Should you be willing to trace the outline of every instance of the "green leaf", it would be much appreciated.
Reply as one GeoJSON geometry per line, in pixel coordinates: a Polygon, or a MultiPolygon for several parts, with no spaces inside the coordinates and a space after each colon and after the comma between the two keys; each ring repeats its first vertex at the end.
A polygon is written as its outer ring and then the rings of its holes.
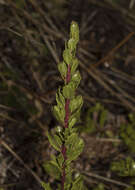
{"type": "Polygon", "coordinates": [[[63,94],[65,98],[70,99],[74,98],[75,94],[75,84],[72,82],[70,82],[70,83],[64,86],[63,89],[63,94]]]}
{"type": "Polygon", "coordinates": [[[62,144],[62,142],[61,138],[57,135],[55,133],[54,137],[55,141],[58,145],[60,148],[62,144]]]}
{"type": "Polygon", "coordinates": [[[65,79],[67,72],[67,64],[66,66],[65,62],[60,63],[58,65],[58,69],[61,74],[61,76],[64,80],[65,79]]]}
{"type": "Polygon", "coordinates": [[[59,179],[61,175],[61,171],[60,170],[58,166],[57,168],[57,165],[50,161],[46,162],[43,166],[46,172],[51,176],[57,179],[59,179]]]}
{"type": "Polygon", "coordinates": [[[73,133],[76,133],[77,132],[77,128],[69,128],[69,127],[65,129],[64,135],[67,140],[67,137],[73,133]]]}
{"type": "Polygon", "coordinates": [[[83,103],[82,95],[81,97],[80,95],[76,97],[70,101],[70,105],[69,105],[71,113],[72,112],[73,112],[77,109],[81,107],[82,107],[83,103]]]}
{"type": "Polygon", "coordinates": [[[73,38],[76,42],[77,44],[79,40],[79,29],[78,24],[74,21],[72,21],[70,28],[70,38],[73,38]]]}
{"type": "Polygon", "coordinates": [[[59,141],[57,136],[56,138],[56,134],[53,138],[47,131],[47,136],[50,143],[53,147],[55,149],[60,152],[61,151],[60,146],[61,142],[60,144],[60,138],[59,141]]]}
{"type": "Polygon", "coordinates": [[[83,150],[84,146],[84,143],[82,139],[78,137],[77,133],[72,133],[69,137],[68,135],[66,142],[65,140],[65,145],[67,149],[67,154],[68,160],[67,158],[67,163],[71,162],[71,161],[76,159],[80,154],[83,150]]]}
{"type": "Polygon", "coordinates": [[[58,92],[59,98],[63,106],[65,106],[65,99],[62,94],[61,91],[60,87],[58,90],[58,92]]]}
{"type": "Polygon", "coordinates": [[[64,186],[64,190],[68,190],[71,189],[72,182],[72,178],[73,176],[72,175],[73,169],[72,169],[70,164],[67,165],[66,163],[66,167],[65,170],[66,176],[64,186]]]}
{"type": "Polygon", "coordinates": [[[128,147],[130,150],[130,151],[134,153],[135,151],[135,123],[134,121],[135,119],[133,119],[134,116],[130,114],[130,122],[127,124],[122,124],[120,130],[120,135],[122,138],[124,142],[128,147]]]}
{"type": "Polygon", "coordinates": [[[69,128],[72,128],[75,124],[77,120],[74,116],[73,118],[69,119],[69,126],[68,124],[69,128]]]}
{"type": "Polygon", "coordinates": [[[71,38],[68,42],[68,47],[71,51],[75,51],[76,49],[76,40],[73,38],[71,38]]]}
{"type": "Polygon", "coordinates": [[[108,111],[104,109],[103,109],[103,111],[101,111],[100,117],[100,121],[99,121],[101,129],[102,127],[103,129],[106,119],[107,121],[107,117],[108,111]]]}
{"type": "Polygon", "coordinates": [[[52,190],[49,183],[42,182],[42,186],[44,189],[45,190],[52,190]]]}
{"type": "Polygon", "coordinates": [[[80,61],[76,58],[74,58],[72,62],[71,70],[71,74],[72,76],[75,72],[78,66],[79,62],[80,61]]]}
{"type": "Polygon", "coordinates": [[[60,168],[62,168],[64,160],[62,153],[61,155],[60,153],[57,157],[57,161],[60,168]]]}
{"type": "Polygon", "coordinates": [[[70,116],[69,121],[70,121],[74,118],[76,118],[77,122],[80,122],[80,111],[81,107],[80,107],[70,116]]]}
{"type": "Polygon", "coordinates": [[[53,155],[51,155],[51,161],[49,161],[49,162],[58,168],[61,173],[61,171],[62,165],[64,161],[63,155],[61,153],[57,156],[53,155]]]}
{"type": "Polygon", "coordinates": [[[64,61],[67,65],[70,65],[72,62],[73,57],[71,51],[70,50],[66,48],[63,53],[63,57],[64,61]]]}
{"type": "Polygon", "coordinates": [[[102,105],[99,103],[95,103],[97,104],[93,107],[93,111],[97,111],[98,112],[103,109],[102,105]]]}
{"type": "Polygon", "coordinates": [[[79,175],[75,180],[73,183],[71,190],[84,190],[84,186],[82,176],[79,175]]]}
{"type": "Polygon", "coordinates": [[[60,91],[60,89],[57,94],[56,92],[56,99],[57,105],[60,109],[60,112],[64,113],[64,118],[65,116],[65,100],[60,91]]]}
{"type": "Polygon", "coordinates": [[[64,123],[65,113],[65,109],[61,109],[60,103],[59,105],[53,107],[53,113],[57,120],[60,122],[64,123]]]}
{"type": "Polygon", "coordinates": [[[117,172],[118,175],[121,176],[131,176],[131,177],[135,176],[135,162],[131,157],[127,157],[125,160],[115,161],[117,162],[112,162],[111,166],[111,170],[117,172]]]}
{"type": "Polygon", "coordinates": [[[84,131],[91,134],[92,133],[94,133],[97,129],[95,124],[95,120],[94,122],[93,118],[89,118],[91,117],[87,118],[86,119],[86,125],[84,127],[84,131]]]}
{"type": "Polygon", "coordinates": [[[53,110],[52,110],[55,117],[59,122],[61,119],[60,111],[59,107],[55,105],[53,108],[53,110]]]}
{"type": "Polygon", "coordinates": [[[77,70],[73,75],[71,79],[71,82],[72,80],[75,84],[76,89],[77,88],[80,82],[81,78],[80,72],[77,70]]]}

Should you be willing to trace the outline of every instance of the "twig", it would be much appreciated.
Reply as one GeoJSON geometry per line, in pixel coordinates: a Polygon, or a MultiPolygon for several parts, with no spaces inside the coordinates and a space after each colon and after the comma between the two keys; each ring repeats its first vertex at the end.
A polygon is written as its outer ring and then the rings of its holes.
{"type": "Polygon", "coordinates": [[[90,172],[79,171],[86,176],[88,178],[89,177],[93,177],[107,182],[112,183],[116,185],[122,186],[125,187],[131,187],[131,186],[125,183],[123,183],[119,181],[107,178],[108,177],[104,177],[90,172]]]}
{"type": "Polygon", "coordinates": [[[107,54],[107,55],[100,60],[95,64],[94,65],[93,67],[96,67],[100,65],[100,64],[105,62],[110,56],[111,55],[116,51],[122,46],[134,35],[135,35],[135,32],[132,32],[127,35],[129,36],[127,36],[116,46],[108,53],[107,54]]]}
{"type": "Polygon", "coordinates": [[[0,139],[0,144],[13,155],[16,159],[17,160],[22,164],[23,164],[23,165],[31,174],[38,182],[41,186],[42,185],[42,181],[37,174],[33,171],[31,169],[28,165],[24,163],[24,162],[20,157],[20,156],[15,153],[4,140],[0,139]]]}
{"type": "MultiPolygon", "coordinates": [[[[133,110],[131,111],[135,111],[135,107],[127,100],[121,96],[121,95],[117,93],[112,89],[111,89],[109,85],[106,84],[108,83],[105,83],[102,79],[101,73],[95,68],[92,67],[94,66],[89,66],[89,68],[87,68],[84,64],[80,63],[81,67],[90,75],[103,86],[105,86],[103,87],[113,95],[117,97],[119,100],[125,104],[127,108],[133,110]]],[[[85,62],[83,59],[83,63],[85,62]]]]}

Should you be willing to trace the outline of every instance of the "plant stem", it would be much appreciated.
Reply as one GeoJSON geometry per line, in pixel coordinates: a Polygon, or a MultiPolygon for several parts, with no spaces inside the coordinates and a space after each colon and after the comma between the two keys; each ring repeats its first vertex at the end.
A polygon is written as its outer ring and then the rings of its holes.
{"type": "Polygon", "coordinates": [[[62,150],[61,151],[63,155],[64,159],[63,168],[62,166],[62,171],[61,184],[61,190],[64,190],[64,186],[66,174],[65,169],[66,165],[65,164],[67,158],[66,155],[66,148],[64,144],[62,146],[62,150]]]}
{"type": "MultiPolygon", "coordinates": [[[[61,148],[61,152],[63,156],[64,160],[62,170],[61,185],[61,190],[64,190],[64,186],[66,175],[65,169],[66,167],[66,162],[67,158],[66,153],[66,148],[64,144],[64,142],[61,148]]],[[[66,99],[65,108],[65,114],[64,127],[65,129],[68,128],[68,124],[70,113],[69,107],[70,101],[70,99],[66,99]]],[[[68,67],[66,77],[66,83],[67,85],[70,81],[70,77],[71,79],[70,75],[71,75],[70,71],[71,73],[70,65],[68,65],[68,67]]]]}
{"type": "Polygon", "coordinates": [[[69,114],[69,108],[70,100],[68,99],[66,99],[65,110],[65,114],[66,112],[65,116],[65,120],[64,127],[67,128],[68,128],[68,124],[69,116],[70,112],[69,114]]]}

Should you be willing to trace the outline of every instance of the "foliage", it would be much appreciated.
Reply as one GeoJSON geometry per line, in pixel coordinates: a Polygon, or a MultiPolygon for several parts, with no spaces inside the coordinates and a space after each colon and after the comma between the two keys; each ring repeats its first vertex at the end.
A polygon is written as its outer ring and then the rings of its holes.
{"type": "MultiPolygon", "coordinates": [[[[131,187],[127,188],[126,189],[126,190],[130,190],[134,189],[132,185],[135,185],[135,161],[129,156],[124,160],[116,161],[111,163],[111,170],[118,173],[116,174],[122,177],[130,177],[130,181],[131,187]]],[[[135,152],[135,114],[133,113],[131,114],[129,114],[129,122],[126,124],[122,124],[120,128],[120,135],[130,151],[133,153],[135,152]]]]}
{"type": "Polygon", "coordinates": [[[97,131],[97,126],[100,126],[98,127],[103,128],[107,119],[107,116],[108,112],[100,103],[96,103],[96,105],[92,107],[87,110],[86,115],[84,122],[84,126],[82,128],[80,125],[80,131],[86,132],[91,134],[97,131]],[[95,116],[93,115],[96,115],[96,118],[94,119],[95,116]]]}
{"type": "MultiPolygon", "coordinates": [[[[79,62],[75,56],[76,51],[76,47],[79,40],[79,29],[77,23],[73,21],[70,28],[70,38],[65,45],[65,49],[63,53],[63,62],[58,64],[58,69],[64,82],[64,86],[59,88],[56,94],[56,103],[58,104],[53,107],[53,113],[55,117],[59,122],[62,127],[57,127],[54,135],[47,133],[48,139],[53,148],[58,152],[58,156],[52,155],[52,160],[44,164],[45,170],[56,179],[61,180],[61,189],[59,186],[58,189],[65,190],[84,190],[85,188],[83,182],[82,176],[78,173],[77,177],[73,176],[73,170],[71,167],[71,161],[76,160],[83,150],[84,144],[83,140],[79,137],[76,129],[74,126],[80,115],[80,112],[83,102],[82,96],[76,94],[76,90],[80,82],[81,78],[79,71],[77,69],[79,62]]],[[[43,183],[46,190],[51,190],[49,184],[43,183]]]]}
{"type": "Polygon", "coordinates": [[[122,177],[130,177],[130,184],[132,185],[124,190],[131,190],[135,189],[133,187],[134,184],[135,186],[135,162],[132,158],[128,156],[125,160],[123,160],[112,162],[111,166],[111,170],[118,173],[116,174],[122,177]]]}
{"type": "Polygon", "coordinates": [[[135,153],[135,114],[129,114],[129,120],[130,120],[128,124],[122,124],[121,126],[120,135],[122,138],[124,142],[128,147],[131,152],[135,153]]]}
{"type": "Polygon", "coordinates": [[[131,176],[129,177],[135,176],[135,161],[130,157],[128,157],[124,160],[123,160],[112,162],[111,166],[111,170],[117,172],[118,175],[121,176],[131,176]]]}

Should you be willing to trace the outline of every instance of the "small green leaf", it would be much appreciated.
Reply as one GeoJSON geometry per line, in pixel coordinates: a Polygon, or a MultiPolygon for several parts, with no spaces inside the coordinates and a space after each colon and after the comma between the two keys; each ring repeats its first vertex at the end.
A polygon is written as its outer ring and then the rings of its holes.
{"type": "Polygon", "coordinates": [[[74,21],[72,21],[70,28],[70,38],[76,39],[75,40],[77,44],[79,40],[79,29],[78,24],[74,21]]]}
{"type": "MultiPolygon", "coordinates": [[[[58,143],[58,138],[56,141],[56,135],[54,139],[47,131],[47,136],[50,143],[53,147],[55,149],[60,152],[61,151],[60,147],[58,143]]],[[[59,141],[59,143],[60,143],[60,142],[59,141]]]]}
{"type": "Polygon", "coordinates": [[[103,107],[102,106],[100,103],[96,103],[96,104],[93,111],[95,111],[100,112],[98,111],[102,110],[103,107]]]}
{"type": "Polygon", "coordinates": [[[79,63],[79,60],[76,58],[74,58],[72,62],[71,71],[71,75],[73,75],[77,68],[79,63]]]}
{"type": "Polygon", "coordinates": [[[62,143],[62,142],[61,138],[57,135],[55,133],[54,138],[54,139],[58,146],[61,147],[62,143]]]}
{"type": "Polygon", "coordinates": [[[64,133],[66,140],[67,138],[67,137],[73,133],[76,133],[77,132],[77,128],[68,128],[70,127],[66,128],[64,133]]]}
{"type": "Polygon", "coordinates": [[[68,135],[66,142],[65,140],[65,145],[67,148],[67,157],[68,157],[67,161],[68,163],[71,162],[71,161],[76,159],[80,154],[83,150],[84,146],[84,143],[82,139],[78,137],[77,133],[72,133],[69,137],[68,135]]]}
{"type": "Polygon", "coordinates": [[[69,128],[72,128],[75,124],[77,120],[74,116],[73,118],[69,120],[69,128]]]}
{"type": "Polygon", "coordinates": [[[61,153],[57,156],[56,156],[52,154],[51,156],[51,160],[48,162],[50,163],[58,168],[61,173],[61,171],[62,165],[64,161],[63,155],[61,153]]]}
{"type": "Polygon", "coordinates": [[[57,179],[59,179],[61,174],[61,173],[58,167],[52,163],[50,162],[52,161],[47,161],[49,162],[46,162],[43,166],[46,172],[50,175],[57,179]]]}
{"type": "Polygon", "coordinates": [[[66,64],[69,65],[72,63],[72,58],[73,60],[72,54],[70,50],[66,48],[63,53],[63,58],[66,64]]]}
{"type": "Polygon", "coordinates": [[[61,155],[60,153],[57,157],[57,161],[60,168],[62,168],[64,160],[62,153],[61,155]]]}
{"type": "Polygon", "coordinates": [[[84,186],[82,176],[79,175],[75,180],[73,183],[71,190],[84,190],[84,186]]]}
{"type": "MultiPolygon", "coordinates": [[[[60,92],[60,89],[57,94],[56,92],[56,99],[57,105],[60,109],[61,111],[59,112],[64,112],[65,114],[65,100],[63,100],[64,98],[60,92]]],[[[65,118],[65,115],[64,116],[65,118]]]]}
{"type": "Polygon", "coordinates": [[[54,106],[53,109],[53,113],[57,120],[63,123],[64,123],[65,113],[64,107],[62,110],[60,106],[61,105],[56,105],[58,106],[54,106]]]}
{"type": "Polygon", "coordinates": [[[75,94],[75,84],[72,82],[70,82],[70,83],[64,86],[63,89],[63,94],[65,98],[70,99],[74,98],[75,94]]]}
{"type": "Polygon", "coordinates": [[[72,114],[69,119],[71,122],[72,118],[76,118],[77,122],[80,122],[80,111],[81,107],[79,108],[73,113],[72,114]]]}
{"type": "Polygon", "coordinates": [[[73,75],[71,80],[75,83],[75,87],[77,88],[80,82],[81,78],[80,72],[77,70],[73,75]]]}
{"type": "Polygon", "coordinates": [[[111,170],[117,172],[118,175],[121,176],[131,176],[131,177],[135,176],[135,161],[130,157],[128,157],[124,160],[123,160],[112,162],[111,166],[111,170]]]}
{"type": "Polygon", "coordinates": [[[133,118],[132,117],[132,121],[130,117],[130,120],[128,124],[122,124],[120,130],[120,135],[122,138],[124,142],[128,147],[130,150],[130,151],[134,153],[135,151],[135,123],[133,118]]]}
{"type": "Polygon", "coordinates": [[[89,118],[86,118],[86,126],[84,127],[84,131],[91,134],[95,132],[96,132],[97,129],[96,126],[95,122],[93,118],[90,118],[90,115],[89,118]]]}
{"type": "Polygon", "coordinates": [[[61,76],[64,80],[65,79],[67,72],[67,64],[66,66],[65,62],[60,63],[58,65],[58,69],[61,74],[61,76]]]}
{"type": "Polygon", "coordinates": [[[76,49],[76,43],[75,39],[71,38],[68,42],[68,47],[71,51],[75,51],[76,49]]]}
{"type": "Polygon", "coordinates": [[[81,107],[83,103],[82,95],[81,97],[80,95],[76,97],[70,101],[70,111],[73,112],[77,109],[81,107]]]}
{"type": "Polygon", "coordinates": [[[45,190],[52,190],[49,183],[42,182],[42,186],[44,189],[45,190]]]}
{"type": "Polygon", "coordinates": [[[107,117],[108,111],[104,109],[103,110],[100,115],[100,119],[99,124],[100,122],[100,127],[103,128],[105,123],[107,119],[107,117]]]}
{"type": "Polygon", "coordinates": [[[60,115],[60,111],[58,106],[54,106],[53,109],[53,113],[56,119],[59,121],[61,116],[60,115]]]}
{"type": "Polygon", "coordinates": [[[59,98],[61,102],[63,105],[64,107],[65,105],[65,98],[63,96],[61,92],[61,91],[60,87],[58,91],[59,98]]]}

